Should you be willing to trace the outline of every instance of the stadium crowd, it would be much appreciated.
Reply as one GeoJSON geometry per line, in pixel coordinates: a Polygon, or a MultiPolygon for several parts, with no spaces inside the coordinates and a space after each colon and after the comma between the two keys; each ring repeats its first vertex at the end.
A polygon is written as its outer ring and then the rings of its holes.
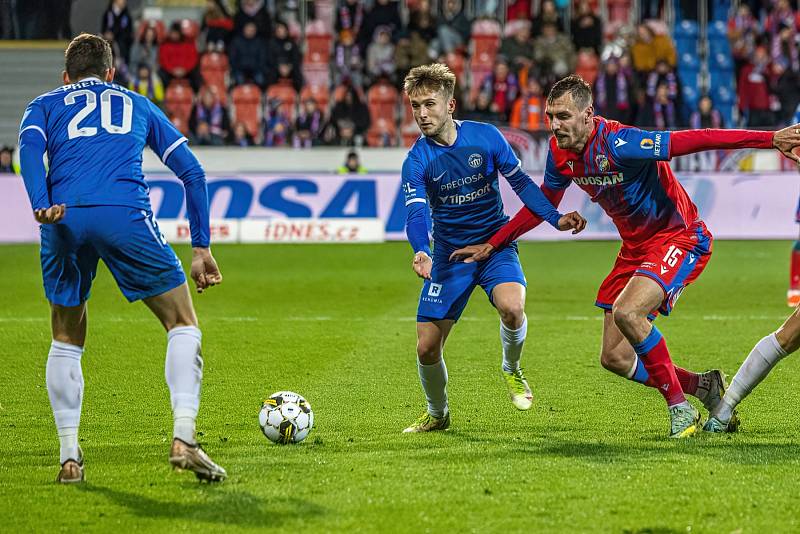
{"type": "Polygon", "coordinates": [[[697,3],[677,1],[673,33],[660,18],[664,1],[640,1],[641,17],[653,17],[631,27],[632,0],[606,0],[604,18],[600,19],[598,0],[553,1],[511,0],[502,4],[506,13],[488,12],[481,6],[472,18],[459,0],[409,0],[404,7],[392,0],[340,0],[308,2],[307,24],[301,29],[298,13],[280,9],[280,18],[265,0],[208,1],[200,20],[134,20],[125,0],[111,0],[102,18],[102,34],[114,45],[117,82],[145,95],[164,109],[175,124],[196,145],[335,146],[394,146],[411,143],[420,134],[402,97],[402,80],[411,67],[435,61],[447,63],[459,78],[457,118],[481,120],[533,131],[545,129],[544,98],[554,81],[574,71],[593,84],[597,114],[641,127],[667,128],[782,125],[791,121],[800,100],[800,17],[796,0],[753,0],[737,2],[710,0],[708,32],[701,32],[697,20],[697,3]]]}

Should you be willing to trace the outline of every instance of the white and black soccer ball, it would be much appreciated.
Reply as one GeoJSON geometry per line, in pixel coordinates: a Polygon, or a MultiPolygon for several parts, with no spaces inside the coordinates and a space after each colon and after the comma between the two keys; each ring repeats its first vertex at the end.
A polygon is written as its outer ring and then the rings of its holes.
{"type": "Polygon", "coordinates": [[[283,444],[301,442],[307,437],[313,426],[314,416],[310,405],[305,398],[295,392],[283,391],[274,394],[264,401],[259,414],[259,423],[264,434],[271,442],[283,444]]]}

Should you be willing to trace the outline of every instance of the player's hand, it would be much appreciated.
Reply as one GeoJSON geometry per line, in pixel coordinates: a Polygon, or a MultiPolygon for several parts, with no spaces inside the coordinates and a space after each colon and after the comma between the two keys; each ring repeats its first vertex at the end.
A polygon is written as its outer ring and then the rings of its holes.
{"type": "Polygon", "coordinates": [[[561,231],[572,229],[572,234],[576,234],[582,231],[586,227],[587,221],[578,212],[574,211],[566,214],[561,217],[558,222],[558,229],[561,231]]]}
{"type": "Polygon", "coordinates": [[[800,147],[800,124],[796,124],[778,131],[773,134],[773,146],[785,156],[800,165],[800,153],[793,152],[793,149],[800,147]]]}
{"type": "Polygon", "coordinates": [[[216,262],[211,253],[210,248],[193,247],[193,256],[191,266],[191,277],[195,283],[197,292],[202,293],[206,288],[222,283],[222,276],[216,262]]]}
{"type": "Polygon", "coordinates": [[[65,204],[57,204],[59,205],[54,205],[48,208],[43,208],[34,210],[34,217],[37,222],[41,224],[53,224],[59,222],[65,216],[66,210],[65,204]]]}
{"type": "Polygon", "coordinates": [[[450,261],[462,261],[465,263],[470,263],[487,260],[495,249],[494,246],[488,243],[484,243],[477,245],[471,245],[457,250],[452,253],[450,257],[450,261]]]}
{"type": "Polygon", "coordinates": [[[414,257],[412,264],[412,267],[415,273],[421,278],[431,280],[432,261],[431,257],[425,252],[417,252],[414,257]]]}

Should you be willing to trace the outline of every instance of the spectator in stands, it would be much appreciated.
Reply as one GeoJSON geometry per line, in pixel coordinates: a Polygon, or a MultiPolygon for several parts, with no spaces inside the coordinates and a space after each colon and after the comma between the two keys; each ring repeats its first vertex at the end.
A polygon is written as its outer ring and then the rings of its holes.
{"type": "Polygon", "coordinates": [[[643,87],[639,87],[634,84],[635,98],[635,103],[634,120],[633,125],[643,128],[651,128],[654,126],[655,120],[653,112],[653,101],[647,96],[646,91],[643,87]]]}
{"type": "Polygon", "coordinates": [[[571,25],[572,40],[576,50],[589,49],[593,50],[595,54],[600,55],[603,36],[603,24],[600,18],[592,12],[590,4],[588,0],[581,0],[579,4],[571,25]]]}
{"type": "Polygon", "coordinates": [[[773,36],[778,34],[783,26],[791,28],[793,32],[800,29],[800,19],[788,0],[778,0],[773,2],[774,6],[765,21],[764,28],[767,35],[773,36]]]}
{"type": "Polygon", "coordinates": [[[344,0],[336,11],[335,31],[341,38],[341,32],[346,31],[353,35],[358,36],[363,23],[365,14],[363,1],[359,0],[344,0]]]}
{"type": "Polygon", "coordinates": [[[503,119],[498,112],[494,110],[494,105],[491,94],[484,91],[480,91],[477,96],[475,104],[471,110],[464,111],[462,114],[464,120],[469,120],[492,123],[496,124],[502,122],[503,119]]]}
{"type": "Polygon", "coordinates": [[[228,137],[230,128],[230,121],[226,108],[222,104],[216,88],[208,85],[201,93],[199,101],[194,105],[189,122],[189,128],[194,139],[194,143],[199,145],[222,146],[228,137]]]}
{"type": "Polygon", "coordinates": [[[234,17],[234,34],[239,35],[243,35],[245,26],[249,23],[255,24],[258,36],[265,40],[271,36],[272,32],[272,22],[269,14],[266,8],[264,0],[239,0],[239,9],[234,17]]]}
{"type": "Polygon", "coordinates": [[[670,38],[666,35],[657,35],[647,24],[643,23],[637,26],[637,35],[635,40],[631,47],[631,55],[634,69],[641,80],[645,80],[648,74],[656,68],[656,64],[661,60],[665,61],[673,70],[676,66],[677,56],[675,47],[670,38]]]}
{"type": "Polygon", "coordinates": [[[759,24],[757,19],[753,16],[749,5],[745,3],[741,3],[737,9],[736,16],[730,19],[728,23],[728,37],[731,44],[732,53],[736,69],[737,79],[741,69],[747,61],[754,53],[757,39],[759,32],[759,24]]]}
{"type": "Polygon", "coordinates": [[[0,174],[15,174],[15,171],[13,163],[13,147],[7,145],[0,148],[0,174]]]}
{"type": "Polygon", "coordinates": [[[253,139],[247,130],[246,126],[241,122],[237,122],[234,126],[232,131],[230,144],[241,147],[249,147],[255,144],[253,139]]]}
{"type": "Polygon", "coordinates": [[[544,0],[541,4],[539,14],[533,18],[531,32],[533,37],[537,38],[541,36],[546,24],[551,24],[555,25],[557,32],[562,32],[564,28],[563,22],[558,12],[555,2],[552,0],[544,0]]]}
{"type": "Polygon", "coordinates": [[[205,36],[207,50],[214,50],[221,51],[227,49],[231,40],[234,27],[233,19],[227,6],[223,0],[207,0],[205,9],[202,20],[201,31],[205,36]]]}
{"type": "Polygon", "coordinates": [[[545,129],[544,114],[545,103],[542,94],[542,88],[535,76],[529,76],[519,99],[514,102],[509,122],[512,127],[533,131],[545,129]]]}
{"type": "Polygon", "coordinates": [[[698,109],[691,114],[689,124],[690,129],[702,129],[709,128],[718,129],[727,127],[725,126],[721,113],[713,107],[713,102],[709,96],[705,95],[700,98],[698,105],[698,109]]]}
{"type": "Polygon", "coordinates": [[[596,113],[608,119],[615,120],[629,125],[633,119],[633,110],[631,104],[631,99],[634,95],[633,81],[626,71],[621,68],[618,58],[612,57],[605,61],[604,67],[599,74],[594,86],[594,104],[596,113]]]}
{"type": "Polygon", "coordinates": [[[145,96],[154,103],[159,106],[163,103],[165,94],[162,81],[149,65],[145,63],[140,63],[137,68],[135,77],[134,75],[128,85],[129,89],[141,95],[145,96]]]}
{"type": "Polygon", "coordinates": [[[101,32],[107,40],[116,42],[119,47],[120,54],[126,64],[130,62],[130,51],[133,40],[133,21],[127,7],[127,0],[110,0],[108,6],[103,15],[102,19],[101,32]]]}
{"type": "Polygon", "coordinates": [[[337,174],[366,174],[367,172],[365,168],[361,165],[358,153],[354,151],[350,151],[347,155],[344,164],[337,169],[337,174]]]}
{"type": "Polygon", "coordinates": [[[390,123],[380,118],[376,123],[373,129],[367,137],[369,144],[369,146],[381,148],[391,147],[396,145],[396,136],[394,131],[390,127],[390,123]]]}
{"type": "Polygon", "coordinates": [[[342,138],[347,142],[351,142],[356,136],[361,137],[365,135],[371,124],[371,120],[369,110],[367,106],[353,87],[347,86],[341,99],[336,102],[331,113],[331,130],[327,136],[337,144],[341,145],[342,138]],[[352,131],[349,136],[342,132],[347,129],[348,125],[352,131]]]}
{"type": "Polygon", "coordinates": [[[395,62],[398,82],[401,84],[405,77],[413,67],[430,62],[431,58],[429,54],[429,43],[425,41],[419,33],[413,31],[411,32],[400,32],[397,44],[395,48],[395,62]]]}
{"type": "Polygon", "coordinates": [[[797,34],[794,28],[785,24],[781,24],[777,35],[772,35],[772,42],[771,53],[773,62],[782,61],[786,63],[786,67],[791,70],[796,71],[800,70],[800,49],[798,49],[797,34]]]}
{"type": "Polygon", "coordinates": [[[656,65],[656,69],[649,73],[646,79],[646,87],[647,93],[650,98],[655,98],[657,88],[664,83],[668,87],[668,97],[680,107],[681,91],[679,80],[676,74],[665,60],[659,60],[656,65]]]}
{"type": "Polygon", "coordinates": [[[347,31],[342,31],[335,46],[334,67],[334,84],[339,85],[349,80],[354,86],[363,87],[363,63],[360,51],[359,46],[356,42],[353,34],[347,31]]]}
{"type": "Polygon", "coordinates": [[[264,117],[264,146],[275,147],[287,145],[291,134],[291,126],[288,117],[283,108],[281,100],[273,97],[266,102],[264,117]]]}
{"type": "Polygon", "coordinates": [[[229,52],[229,58],[232,76],[235,86],[250,82],[257,84],[261,88],[265,87],[266,81],[265,67],[268,63],[268,56],[266,43],[262,37],[258,35],[258,30],[256,24],[248,21],[244,26],[240,35],[236,35],[232,40],[229,52]]]}
{"type": "Polygon", "coordinates": [[[775,113],[778,126],[783,126],[793,124],[794,111],[800,101],[800,73],[791,68],[785,58],[780,58],[772,63],[771,82],[771,90],[780,105],[779,109],[775,113]]]}
{"type": "Polygon", "coordinates": [[[324,123],[324,113],[318,108],[317,103],[313,98],[306,98],[303,103],[295,123],[295,134],[293,144],[295,148],[308,148],[318,145],[321,139],[324,123]]]}
{"type": "Polygon", "coordinates": [[[333,146],[357,146],[357,141],[355,131],[355,125],[352,119],[346,118],[342,118],[330,123],[326,129],[325,136],[326,143],[333,146]]]}
{"type": "Polygon", "coordinates": [[[376,34],[374,40],[370,44],[367,50],[367,63],[366,70],[371,82],[374,82],[380,78],[383,77],[391,81],[395,80],[394,76],[396,68],[395,63],[395,47],[391,40],[391,29],[387,26],[379,26],[376,30],[376,34]]]}
{"type": "Polygon", "coordinates": [[[519,93],[519,85],[516,75],[510,71],[509,66],[504,57],[497,55],[492,73],[484,79],[481,85],[480,92],[490,95],[492,111],[498,113],[502,120],[507,120],[513,103],[516,99],[519,93]]]}
{"type": "Polygon", "coordinates": [[[161,45],[159,50],[160,76],[167,87],[173,79],[179,79],[188,80],[194,90],[197,91],[201,83],[198,67],[199,56],[194,41],[185,38],[182,33],[180,22],[174,22],[170,27],[165,42],[161,45]]]}
{"type": "Polygon", "coordinates": [[[758,46],[751,61],[743,66],[740,73],[737,88],[740,110],[747,126],[751,127],[768,126],[773,126],[775,120],[770,107],[770,94],[768,77],[771,71],[769,54],[764,46],[758,46]]]}
{"type": "Polygon", "coordinates": [[[502,41],[499,53],[509,60],[512,71],[519,77],[521,71],[529,69],[532,64],[532,60],[535,52],[534,43],[531,37],[530,22],[527,20],[512,20],[507,25],[507,32],[511,33],[510,37],[505,37],[502,41]]]}
{"type": "Polygon", "coordinates": [[[670,97],[668,85],[663,83],[657,87],[652,107],[653,117],[653,126],[659,130],[676,128],[680,126],[680,111],[677,105],[670,97]]]}
{"type": "Polygon", "coordinates": [[[429,0],[419,0],[416,4],[414,8],[410,10],[409,19],[408,30],[418,32],[426,42],[431,43],[436,39],[437,35],[436,21],[431,12],[430,4],[429,0]]]}
{"type": "Polygon", "coordinates": [[[141,36],[133,45],[130,56],[131,60],[130,64],[136,66],[144,64],[149,67],[154,73],[158,67],[158,62],[159,46],[157,30],[154,24],[148,24],[141,36]]]}
{"type": "Polygon", "coordinates": [[[507,0],[506,5],[506,21],[525,20],[530,21],[531,13],[531,0],[507,0]]]}
{"type": "Polygon", "coordinates": [[[392,30],[393,37],[402,27],[402,23],[399,11],[399,3],[394,0],[376,0],[372,8],[365,13],[363,24],[359,32],[356,36],[356,40],[359,45],[359,50],[365,51],[367,46],[372,39],[376,28],[382,25],[389,26],[392,30]]]}
{"type": "Polygon", "coordinates": [[[128,85],[130,81],[130,77],[131,73],[129,71],[128,65],[122,56],[118,45],[114,40],[108,40],[109,44],[112,50],[112,55],[113,65],[115,69],[113,82],[124,87],[128,85]]]}
{"type": "Polygon", "coordinates": [[[301,89],[303,81],[301,66],[301,55],[298,45],[291,36],[287,25],[284,21],[276,20],[274,27],[274,34],[267,44],[267,55],[266,84],[271,85],[278,82],[279,78],[288,78],[297,91],[301,89]]]}
{"type": "Polygon", "coordinates": [[[445,55],[460,49],[465,50],[469,41],[471,32],[471,22],[464,11],[462,1],[460,0],[445,0],[442,5],[442,12],[439,17],[439,23],[437,26],[437,38],[433,45],[439,55],[445,55]]]}
{"type": "Polygon", "coordinates": [[[535,42],[535,50],[534,61],[541,67],[543,77],[547,81],[546,85],[550,85],[550,81],[563,77],[574,71],[576,58],[572,42],[565,34],[559,33],[556,25],[550,22],[545,22],[542,27],[541,35],[535,42]]]}

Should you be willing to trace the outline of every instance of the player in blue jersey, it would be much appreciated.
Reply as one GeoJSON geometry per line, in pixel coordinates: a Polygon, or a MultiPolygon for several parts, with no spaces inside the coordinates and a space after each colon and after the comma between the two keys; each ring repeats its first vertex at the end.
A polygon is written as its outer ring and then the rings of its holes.
{"type": "Polygon", "coordinates": [[[521,410],[530,409],[532,393],[519,364],[528,325],[524,311],[526,281],[519,262],[516,246],[511,246],[482,264],[467,264],[448,260],[453,251],[477,240],[488,238],[508,221],[499,192],[498,174],[502,174],[529,208],[558,229],[579,232],[585,227],[585,221],[576,211],[563,216],[556,210],[521,167],[509,144],[493,125],[475,122],[453,120],[455,76],[445,65],[433,64],[413,68],[405,79],[404,88],[410,99],[414,117],[423,134],[411,148],[401,170],[407,210],[407,234],[414,251],[413,270],[424,280],[417,313],[417,351],[419,376],[428,404],[427,411],[403,432],[423,432],[446,429],[450,423],[446,389],[447,371],[442,355],[445,340],[464,309],[474,288],[481,286],[501,316],[500,334],[503,351],[502,370],[514,406],[521,410]],[[426,220],[427,212],[432,216],[434,248],[431,252],[426,220]]]}
{"type": "Polygon", "coordinates": [[[33,100],[24,112],[19,137],[22,174],[36,220],[41,224],[41,261],[45,294],[51,305],[52,340],[46,367],[46,384],[60,442],[60,471],[56,481],[66,484],[84,481],[83,455],[77,441],[84,384],[81,365],[87,328],[87,301],[99,258],[105,262],[128,301],[143,300],[167,330],[166,379],[170,391],[174,422],[173,439],[169,459],[174,468],[192,470],[200,480],[221,481],[227,472],[211,460],[196,442],[195,421],[199,406],[202,374],[201,335],[182,265],[161,234],[152,213],[141,167],[143,147],[149,146],[184,183],[193,249],[191,273],[199,293],[223,280],[209,247],[208,198],[204,170],[187,146],[186,140],[157,108],[145,98],[111,82],[114,76],[111,46],[99,36],[83,34],[72,40],[65,53],[64,85],[33,100]],[[42,162],[46,153],[50,169],[42,162]]]}

